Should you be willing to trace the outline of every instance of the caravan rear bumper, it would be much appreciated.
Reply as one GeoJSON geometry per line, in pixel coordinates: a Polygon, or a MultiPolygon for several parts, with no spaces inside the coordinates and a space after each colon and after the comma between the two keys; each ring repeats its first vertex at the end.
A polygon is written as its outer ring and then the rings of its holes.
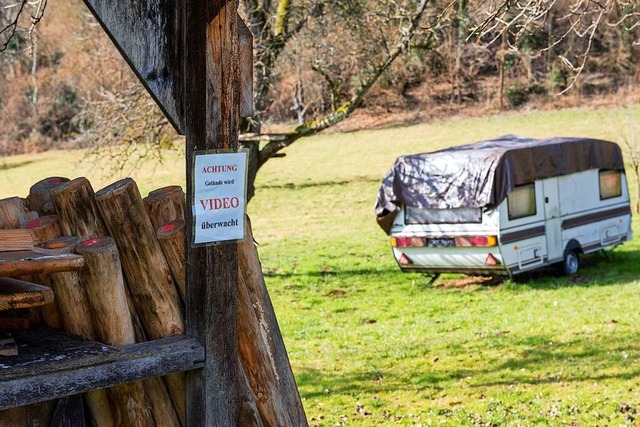
{"type": "Polygon", "coordinates": [[[400,268],[403,272],[412,273],[437,274],[442,273],[465,274],[471,275],[502,276],[511,276],[510,272],[503,266],[499,266],[478,268],[465,268],[459,267],[453,268],[439,267],[430,267],[415,265],[404,266],[400,265],[400,268]]]}
{"type": "Polygon", "coordinates": [[[475,247],[453,248],[397,248],[392,248],[394,256],[401,270],[405,272],[438,273],[456,273],[490,275],[510,275],[503,261],[499,247],[475,247]]]}

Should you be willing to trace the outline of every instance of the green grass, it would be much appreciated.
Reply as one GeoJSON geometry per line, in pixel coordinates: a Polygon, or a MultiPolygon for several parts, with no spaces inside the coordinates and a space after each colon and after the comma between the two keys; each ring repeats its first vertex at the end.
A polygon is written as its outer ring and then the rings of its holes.
{"type": "MultiPolygon", "coordinates": [[[[640,251],[637,239],[615,250],[613,262],[596,255],[586,257],[584,269],[572,280],[549,271],[494,286],[427,286],[427,277],[399,272],[392,258],[386,235],[376,226],[372,208],[381,178],[398,155],[424,151],[510,133],[538,136],[587,136],[618,140],[617,114],[606,110],[573,109],[555,112],[534,112],[442,122],[355,133],[323,135],[300,141],[288,149],[286,158],[271,160],[259,174],[257,195],[249,207],[268,285],[311,425],[418,425],[583,426],[634,425],[635,410],[640,410],[640,251]]],[[[0,160],[0,196],[25,195],[32,182],[47,175],[88,175],[97,189],[108,182],[98,169],[76,163],[82,152],[55,152],[42,155],[20,156],[0,160]]],[[[144,192],[156,187],[185,180],[179,153],[169,153],[174,158],[151,175],[149,165],[133,175],[144,192]]],[[[633,222],[636,235],[640,231],[636,215],[633,222]]]]}

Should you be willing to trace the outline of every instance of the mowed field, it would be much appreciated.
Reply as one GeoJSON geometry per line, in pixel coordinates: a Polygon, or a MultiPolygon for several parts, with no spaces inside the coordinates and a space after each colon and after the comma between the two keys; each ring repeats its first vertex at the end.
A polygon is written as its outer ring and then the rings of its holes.
{"type": "MultiPolygon", "coordinates": [[[[578,277],[560,277],[552,270],[490,287],[448,275],[429,288],[427,277],[399,272],[392,257],[387,236],[376,226],[373,207],[380,181],[397,156],[437,149],[509,133],[531,136],[586,136],[619,141],[628,128],[629,115],[613,110],[572,109],[553,112],[529,112],[471,119],[461,119],[345,134],[329,134],[301,140],[287,150],[285,158],[270,160],[259,174],[256,195],[249,208],[266,278],[310,423],[316,426],[356,425],[361,426],[409,425],[484,426],[636,426],[640,420],[640,246],[637,239],[614,250],[612,262],[597,254],[585,257],[578,277]]],[[[81,151],[19,156],[0,159],[0,197],[28,194],[29,185],[46,176],[88,176],[96,190],[119,177],[105,176],[107,161],[89,164],[81,151]]],[[[163,185],[184,183],[183,152],[166,152],[163,165],[147,163],[141,169],[130,173],[144,193],[163,185]]],[[[637,214],[633,222],[636,236],[640,231],[637,214]]]]}

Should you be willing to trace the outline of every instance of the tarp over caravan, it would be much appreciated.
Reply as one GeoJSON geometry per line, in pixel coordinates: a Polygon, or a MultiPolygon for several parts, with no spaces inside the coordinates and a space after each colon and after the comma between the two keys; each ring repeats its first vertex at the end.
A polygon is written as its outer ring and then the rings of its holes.
{"type": "Polygon", "coordinates": [[[428,209],[480,208],[499,205],[516,186],[539,180],[591,169],[625,170],[620,147],[612,142],[586,138],[561,138],[537,139],[509,135],[472,144],[454,147],[434,152],[402,156],[398,158],[385,177],[381,185],[375,207],[378,223],[388,234],[395,215],[401,204],[428,209]]]}

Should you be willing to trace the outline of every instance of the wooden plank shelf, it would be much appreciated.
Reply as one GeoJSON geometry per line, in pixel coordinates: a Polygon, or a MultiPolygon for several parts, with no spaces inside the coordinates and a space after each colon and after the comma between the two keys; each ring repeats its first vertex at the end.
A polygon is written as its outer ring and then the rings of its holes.
{"type": "Polygon", "coordinates": [[[15,309],[32,307],[44,305],[51,303],[54,299],[53,291],[48,287],[32,283],[10,278],[0,277],[0,311],[15,309]]]}
{"type": "Polygon", "coordinates": [[[183,336],[118,347],[112,347],[96,342],[86,341],[49,329],[12,331],[19,350],[19,356],[0,356],[0,410],[68,396],[94,389],[104,388],[153,376],[160,376],[171,373],[204,367],[204,349],[195,339],[183,336]]]}
{"type": "Polygon", "coordinates": [[[14,277],[33,274],[45,274],[68,271],[78,270],[82,268],[84,264],[84,260],[81,256],[73,254],[55,254],[44,249],[39,249],[36,251],[26,251],[0,252],[0,277],[14,277]]]}

